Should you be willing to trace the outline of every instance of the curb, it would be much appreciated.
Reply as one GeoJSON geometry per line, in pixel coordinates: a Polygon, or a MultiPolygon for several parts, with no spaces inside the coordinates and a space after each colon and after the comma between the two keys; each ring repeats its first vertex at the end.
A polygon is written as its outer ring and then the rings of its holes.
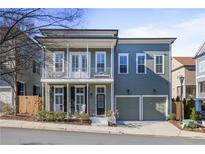
{"type": "Polygon", "coordinates": [[[165,134],[155,133],[151,131],[148,133],[144,133],[143,131],[135,132],[136,131],[132,128],[114,127],[94,126],[77,125],[63,124],[57,124],[49,123],[37,122],[19,121],[15,121],[11,123],[7,122],[9,121],[0,120],[0,128],[20,128],[27,129],[42,130],[59,131],[72,132],[91,133],[107,134],[120,135],[147,135],[152,136],[171,137],[181,137],[188,138],[201,139],[205,139],[205,134],[197,134],[193,132],[183,131],[179,130],[179,131],[176,135],[172,134],[165,134]]]}

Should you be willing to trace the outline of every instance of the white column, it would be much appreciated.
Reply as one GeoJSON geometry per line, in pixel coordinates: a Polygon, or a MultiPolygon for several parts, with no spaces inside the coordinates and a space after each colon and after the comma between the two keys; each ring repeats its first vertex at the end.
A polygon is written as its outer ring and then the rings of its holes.
{"type": "Polygon", "coordinates": [[[68,117],[70,112],[71,114],[70,110],[70,106],[71,108],[69,98],[69,84],[67,82],[67,115],[68,117]]]}
{"type": "Polygon", "coordinates": [[[89,115],[89,84],[87,82],[87,89],[86,87],[87,91],[87,112],[89,115]]]}
{"type": "Polygon", "coordinates": [[[69,78],[69,44],[67,44],[67,64],[66,62],[67,66],[67,78],[69,78]]]}
{"type": "Polygon", "coordinates": [[[90,73],[89,66],[90,66],[89,63],[89,49],[88,42],[86,46],[87,58],[87,69],[88,77],[90,77],[90,73]]]}
{"type": "Polygon", "coordinates": [[[49,84],[45,83],[45,110],[48,111],[49,111],[48,108],[48,85],[49,84]]]}
{"type": "Polygon", "coordinates": [[[115,111],[114,108],[114,85],[115,84],[111,83],[111,111],[115,112],[113,111],[115,111]]]}
{"type": "Polygon", "coordinates": [[[111,75],[111,78],[115,77],[114,76],[114,70],[113,72],[114,64],[114,56],[113,45],[111,43],[111,73],[110,71],[111,75]]]}

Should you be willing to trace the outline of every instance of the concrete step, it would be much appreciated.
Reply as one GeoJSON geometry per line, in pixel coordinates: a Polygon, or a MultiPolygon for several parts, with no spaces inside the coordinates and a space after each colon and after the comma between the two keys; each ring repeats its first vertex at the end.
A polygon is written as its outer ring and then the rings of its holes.
{"type": "Polygon", "coordinates": [[[106,117],[91,117],[90,120],[92,121],[91,125],[94,126],[108,126],[108,118],[106,117]]]}

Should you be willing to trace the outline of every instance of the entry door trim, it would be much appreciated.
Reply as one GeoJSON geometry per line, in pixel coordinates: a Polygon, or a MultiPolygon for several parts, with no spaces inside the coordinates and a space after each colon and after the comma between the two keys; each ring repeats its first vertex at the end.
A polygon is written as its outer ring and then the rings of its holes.
{"type": "MultiPolygon", "coordinates": [[[[105,107],[104,110],[105,110],[104,117],[106,115],[106,85],[97,85],[95,86],[95,114],[96,116],[100,116],[100,115],[97,114],[97,88],[99,88],[99,87],[103,87],[105,91],[105,107]]],[[[102,116],[102,115],[101,116],[102,116]]]]}
{"type": "Polygon", "coordinates": [[[139,120],[142,121],[143,120],[142,113],[142,99],[141,95],[115,95],[115,112],[116,110],[117,102],[117,98],[139,98],[139,120]]]}
{"type": "Polygon", "coordinates": [[[166,121],[168,118],[168,112],[169,114],[168,109],[168,95],[142,95],[142,120],[143,118],[143,99],[147,97],[155,97],[164,98],[162,97],[166,98],[166,111],[165,116],[166,114],[166,121]]]}

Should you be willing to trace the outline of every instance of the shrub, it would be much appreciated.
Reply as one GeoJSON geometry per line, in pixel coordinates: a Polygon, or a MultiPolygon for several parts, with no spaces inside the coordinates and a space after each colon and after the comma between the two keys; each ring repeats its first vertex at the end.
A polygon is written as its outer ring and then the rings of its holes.
{"type": "Polygon", "coordinates": [[[171,120],[176,120],[176,114],[174,113],[170,113],[168,119],[171,120]]]}
{"type": "Polygon", "coordinates": [[[197,116],[195,108],[192,108],[191,115],[190,114],[190,119],[195,120],[196,120],[197,116]]]}
{"type": "Polygon", "coordinates": [[[196,125],[194,120],[184,120],[182,125],[184,129],[185,128],[192,129],[197,127],[197,125],[196,125]]]}
{"type": "Polygon", "coordinates": [[[178,102],[180,101],[180,97],[178,95],[176,98],[177,103],[178,102]]]}
{"type": "Polygon", "coordinates": [[[80,113],[79,112],[75,112],[74,115],[76,118],[80,119],[81,123],[82,124],[84,120],[89,120],[89,115],[88,114],[84,112],[80,113]]]}
{"type": "Polygon", "coordinates": [[[65,119],[66,113],[64,112],[52,112],[46,111],[42,111],[38,113],[37,118],[38,120],[43,121],[63,121],[65,119]]]}
{"type": "Polygon", "coordinates": [[[193,99],[191,99],[187,101],[184,105],[184,117],[185,119],[189,119],[191,115],[192,111],[192,108],[196,107],[195,106],[195,100],[193,99]]]}
{"type": "Polygon", "coordinates": [[[3,107],[3,109],[2,109],[4,114],[7,115],[12,115],[14,112],[13,106],[12,108],[9,104],[5,104],[3,107]]]}
{"type": "Polygon", "coordinates": [[[54,112],[54,116],[55,120],[60,121],[64,120],[66,116],[66,113],[64,112],[54,112]]]}

